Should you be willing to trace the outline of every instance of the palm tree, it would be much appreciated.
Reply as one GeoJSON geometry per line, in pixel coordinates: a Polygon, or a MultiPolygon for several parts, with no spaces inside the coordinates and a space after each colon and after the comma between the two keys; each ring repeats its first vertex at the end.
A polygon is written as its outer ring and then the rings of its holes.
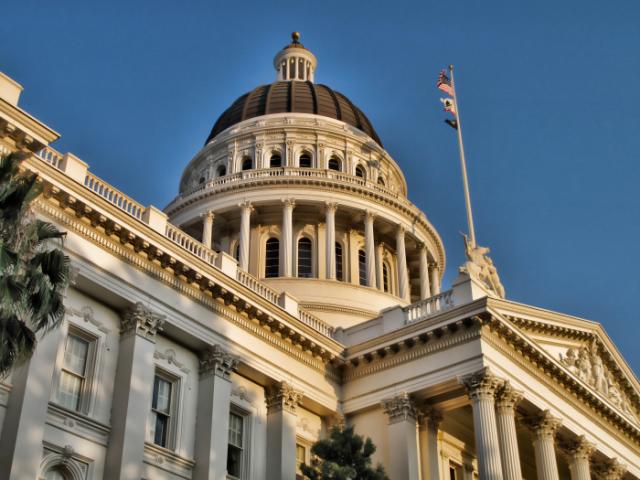
{"type": "Polygon", "coordinates": [[[69,279],[69,258],[51,242],[59,242],[59,248],[65,235],[50,223],[37,219],[33,210],[33,203],[42,191],[42,184],[34,173],[20,168],[27,154],[14,153],[0,158],[0,377],[6,375],[11,367],[30,357],[36,346],[36,332],[45,332],[58,326],[64,314],[63,298],[69,279]]]}

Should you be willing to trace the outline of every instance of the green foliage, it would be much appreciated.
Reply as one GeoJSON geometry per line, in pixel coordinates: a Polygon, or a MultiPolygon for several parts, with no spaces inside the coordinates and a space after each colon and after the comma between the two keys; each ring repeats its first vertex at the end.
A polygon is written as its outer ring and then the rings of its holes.
{"type": "Polygon", "coordinates": [[[69,260],[60,249],[50,244],[55,241],[61,242],[65,235],[53,225],[36,218],[31,206],[43,189],[36,175],[27,171],[21,171],[20,167],[24,154],[12,154],[0,158],[0,376],[5,375],[12,366],[29,357],[36,347],[36,332],[45,331],[58,326],[64,314],[63,299],[69,276],[69,260]]]}
{"type": "Polygon", "coordinates": [[[368,437],[365,441],[361,436],[355,434],[352,426],[334,426],[331,430],[329,438],[320,440],[313,445],[311,451],[314,456],[310,465],[303,464],[301,468],[303,475],[310,480],[389,480],[383,468],[379,463],[374,469],[371,465],[372,461],[371,457],[377,448],[368,437]]]}

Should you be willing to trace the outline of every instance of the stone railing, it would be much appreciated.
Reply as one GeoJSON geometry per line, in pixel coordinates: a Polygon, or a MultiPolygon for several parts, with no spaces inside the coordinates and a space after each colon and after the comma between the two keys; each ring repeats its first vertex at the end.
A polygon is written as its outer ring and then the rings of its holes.
{"type": "Polygon", "coordinates": [[[239,282],[269,301],[277,305],[278,303],[279,292],[278,292],[257,279],[252,275],[238,267],[236,278],[239,282]]]}
{"type": "Polygon", "coordinates": [[[216,257],[217,253],[170,223],[167,223],[165,232],[165,236],[174,243],[187,250],[207,263],[213,265],[216,257]]]}
{"type": "Polygon", "coordinates": [[[396,199],[404,197],[398,192],[376,183],[368,181],[360,177],[333,170],[318,169],[294,167],[279,167],[264,169],[248,170],[220,177],[214,179],[182,192],[174,201],[181,199],[199,191],[212,189],[232,183],[257,179],[280,177],[303,177],[317,179],[335,180],[340,182],[359,186],[369,188],[392,197],[396,199]]]}
{"type": "Polygon", "coordinates": [[[334,333],[334,328],[317,317],[304,310],[300,309],[299,308],[298,312],[300,320],[315,330],[329,337],[333,337],[334,333]]]}
{"type": "Polygon", "coordinates": [[[63,155],[53,149],[49,147],[45,147],[36,154],[41,159],[59,169],[63,158],[63,155]]]}
{"type": "Polygon", "coordinates": [[[85,175],[84,185],[88,188],[102,197],[115,206],[132,216],[141,220],[145,207],[94,175],[88,172],[85,175]]]}
{"type": "Polygon", "coordinates": [[[423,320],[443,311],[454,307],[454,303],[453,290],[449,290],[404,307],[405,323],[412,323],[418,321],[423,320]]]}

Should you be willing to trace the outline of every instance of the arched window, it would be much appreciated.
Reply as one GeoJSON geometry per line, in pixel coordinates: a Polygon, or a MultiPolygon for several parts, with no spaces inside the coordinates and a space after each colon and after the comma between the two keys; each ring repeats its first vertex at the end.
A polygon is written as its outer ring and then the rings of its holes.
{"type": "Polygon", "coordinates": [[[311,154],[305,152],[300,155],[299,160],[299,167],[304,168],[311,168],[312,164],[311,154]]]}
{"type": "Polygon", "coordinates": [[[266,241],[265,256],[265,277],[270,278],[279,277],[279,240],[276,238],[270,238],[266,241]]]}
{"type": "Polygon", "coordinates": [[[359,284],[364,286],[367,285],[366,264],[366,255],[364,250],[359,250],[358,253],[359,278],[359,284]]]}
{"type": "Polygon", "coordinates": [[[360,165],[358,165],[355,170],[355,174],[356,176],[361,178],[366,179],[365,171],[363,167],[360,165]]]}
{"type": "Polygon", "coordinates": [[[274,168],[281,167],[282,165],[282,159],[280,154],[278,153],[273,153],[270,159],[270,168],[274,168]]]}
{"type": "Polygon", "coordinates": [[[383,277],[383,291],[387,293],[391,292],[390,291],[390,278],[389,274],[390,270],[388,265],[385,261],[382,267],[383,273],[382,271],[383,277]]]}
{"type": "Polygon", "coordinates": [[[65,467],[58,465],[48,469],[44,476],[44,480],[69,480],[72,478],[65,467]]]}
{"type": "Polygon", "coordinates": [[[343,252],[342,245],[336,241],[335,246],[335,267],[336,279],[343,282],[343,252]]]}
{"type": "Polygon", "coordinates": [[[312,278],[312,241],[308,238],[304,237],[299,239],[298,244],[298,277],[305,278],[312,278]]]}
{"type": "Polygon", "coordinates": [[[342,170],[341,169],[340,160],[334,157],[332,157],[328,162],[328,169],[338,171],[342,170]]]}
{"type": "Polygon", "coordinates": [[[245,157],[242,161],[242,169],[243,171],[252,169],[253,167],[253,159],[250,157],[245,157]]]}
{"type": "Polygon", "coordinates": [[[385,186],[385,182],[383,177],[381,176],[379,176],[377,182],[380,185],[385,186]]]}
{"type": "Polygon", "coordinates": [[[220,165],[217,169],[217,177],[225,176],[226,174],[226,166],[224,165],[220,165]]]}

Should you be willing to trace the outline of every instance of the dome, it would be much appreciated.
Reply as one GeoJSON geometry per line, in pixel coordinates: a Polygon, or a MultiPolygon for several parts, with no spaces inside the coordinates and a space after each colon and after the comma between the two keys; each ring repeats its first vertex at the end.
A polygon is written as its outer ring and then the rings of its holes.
{"type": "Polygon", "coordinates": [[[205,144],[226,129],[245,120],[269,114],[284,113],[305,113],[318,115],[342,121],[362,131],[382,147],[381,141],[365,114],[345,96],[325,85],[316,84],[311,81],[296,81],[277,81],[268,85],[260,86],[238,98],[217,120],[205,144]]]}

